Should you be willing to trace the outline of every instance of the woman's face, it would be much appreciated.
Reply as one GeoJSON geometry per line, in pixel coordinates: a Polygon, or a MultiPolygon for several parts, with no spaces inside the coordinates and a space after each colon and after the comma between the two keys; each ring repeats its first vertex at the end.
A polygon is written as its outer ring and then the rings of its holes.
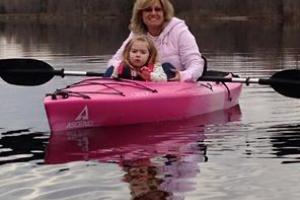
{"type": "Polygon", "coordinates": [[[164,20],[164,14],[162,6],[159,0],[156,0],[154,4],[146,8],[142,11],[142,18],[144,23],[147,27],[149,29],[157,28],[161,28],[163,26],[164,20]]]}

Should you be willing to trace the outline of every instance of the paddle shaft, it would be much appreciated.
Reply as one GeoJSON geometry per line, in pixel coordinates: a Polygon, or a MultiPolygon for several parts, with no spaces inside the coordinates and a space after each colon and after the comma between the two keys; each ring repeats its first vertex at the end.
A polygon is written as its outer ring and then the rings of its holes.
{"type": "MultiPolygon", "coordinates": [[[[273,79],[259,78],[252,78],[246,77],[248,78],[226,77],[218,77],[212,76],[214,77],[207,76],[203,76],[198,79],[198,81],[204,81],[223,82],[227,82],[244,83],[248,85],[252,83],[257,83],[263,85],[270,85],[275,83],[278,84],[299,84],[299,82],[291,80],[281,79],[283,80],[278,79],[274,80],[273,79]]],[[[103,73],[92,72],[84,71],[70,71],[62,69],[63,70],[53,70],[53,75],[58,75],[62,77],[67,76],[103,76],[103,73]]]]}
{"type": "MultiPolygon", "coordinates": [[[[104,73],[93,72],[87,71],[71,71],[63,69],[58,70],[56,69],[46,71],[44,70],[35,69],[31,70],[22,69],[19,69],[15,70],[11,70],[6,73],[9,74],[13,74],[18,75],[16,74],[21,74],[25,75],[28,74],[37,75],[35,76],[46,74],[54,76],[59,76],[63,77],[68,76],[86,76],[90,77],[93,76],[98,77],[102,77],[104,73]]],[[[244,83],[248,85],[251,83],[256,83],[264,85],[268,85],[272,84],[275,80],[269,79],[250,78],[248,77],[244,78],[230,77],[207,76],[203,76],[198,79],[198,81],[202,81],[223,82],[229,82],[244,83]]],[[[292,83],[296,81],[282,80],[280,81],[283,83],[288,83],[286,82],[292,83]]],[[[276,79],[276,83],[277,82],[281,80],[276,79]]]]}
{"type": "Polygon", "coordinates": [[[278,84],[298,84],[299,86],[299,81],[289,80],[285,79],[281,79],[259,78],[251,78],[249,77],[245,78],[229,77],[225,77],[203,76],[198,79],[198,81],[205,81],[224,82],[229,82],[244,83],[248,85],[252,83],[257,83],[263,85],[271,85],[275,83],[278,84]]]}
{"type": "Polygon", "coordinates": [[[60,70],[54,70],[55,75],[59,75],[63,77],[66,75],[75,76],[103,76],[103,73],[92,72],[80,71],[76,71],[60,70]]]}
{"type": "Polygon", "coordinates": [[[224,82],[230,82],[245,83],[247,86],[251,83],[256,83],[262,85],[268,85],[274,89],[277,92],[282,95],[289,97],[296,98],[300,98],[300,71],[296,69],[292,70],[285,70],[278,72],[277,72],[270,78],[253,78],[247,77],[249,78],[231,77],[213,77],[207,76],[201,77],[197,80],[200,81],[205,81],[224,82]]]}
{"type": "Polygon", "coordinates": [[[26,69],[12,69],[4,73],[6,74],[23,75],[21,74],[26,75],[30,74],[33,75],[37,75],[35,76],[46,74],[54,76],[62,76],[60,77],[69,76],[103,76],[103,73],[94,72],[82,71],[70,71],[62,69],[59,70],[55,69],[51,70],[35,69],[28,70],[26,69]]]}

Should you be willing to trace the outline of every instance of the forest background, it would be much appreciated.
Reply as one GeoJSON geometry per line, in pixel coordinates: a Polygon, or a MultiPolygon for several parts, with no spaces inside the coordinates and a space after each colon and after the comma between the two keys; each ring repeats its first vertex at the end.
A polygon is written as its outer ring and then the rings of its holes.
{"type": "MultiPolygon", "coordinates": [[[[15,20],[38,20],[42,22],[53,22],[62,21],[75,22],[81,20],[98,22],[104,19],[123,19],[128,21],[130,17],[132,7],[134,0],[0,0],[0,21],[15,20]]],[[[171,0],[175,7],[177,17],[178,16],[192,20],[206,19],[239,20],[247,20],[283,23],[298,23],[300,18],[300,12],[298,12],[300,5],[300,0],[171,0]]]]}

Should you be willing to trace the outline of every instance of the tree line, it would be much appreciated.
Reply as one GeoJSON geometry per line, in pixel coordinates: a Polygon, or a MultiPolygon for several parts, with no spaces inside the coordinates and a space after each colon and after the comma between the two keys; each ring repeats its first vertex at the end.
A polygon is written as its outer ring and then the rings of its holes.
{"type": "MultiPolygon", "coordinates": [[[[300,17],[298,10],[300,7],[300,0],[171,0],[175,6],[176,12],[178,15],[198,17],[205,17],[209,18],[214,17],[238,17],[243,16],[249,18],[259,18],[272,19],[284,21],[299,21],[300,17]]],[[[0,0],[0,15],[25,14],[41,14],[63,16],[68,16],[83,17],[81,16],[100,17],[106,16],[109,17],[130,17],[132,7],[134,0],[0,0]]]]}

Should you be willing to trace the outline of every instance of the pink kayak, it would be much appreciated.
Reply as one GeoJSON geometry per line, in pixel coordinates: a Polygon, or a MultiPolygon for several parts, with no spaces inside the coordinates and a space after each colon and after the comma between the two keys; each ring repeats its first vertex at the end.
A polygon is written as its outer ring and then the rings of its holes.
{"type": "Polygon", "coordinates": [[[189,83],[187,82],[147,82],[127,80],[116,80],[108,78],[92,78],[67,86],[66,88],[60,89],[49,95],[44,99],[44,103],[51,131],[60,131],[91,127],[112,126],[153,122],[175,120],[183,119],[216,111],[230,108],[238,104],[238,102],[242,87],[242,83],[228,83],[206,82],[189,83]]]}

